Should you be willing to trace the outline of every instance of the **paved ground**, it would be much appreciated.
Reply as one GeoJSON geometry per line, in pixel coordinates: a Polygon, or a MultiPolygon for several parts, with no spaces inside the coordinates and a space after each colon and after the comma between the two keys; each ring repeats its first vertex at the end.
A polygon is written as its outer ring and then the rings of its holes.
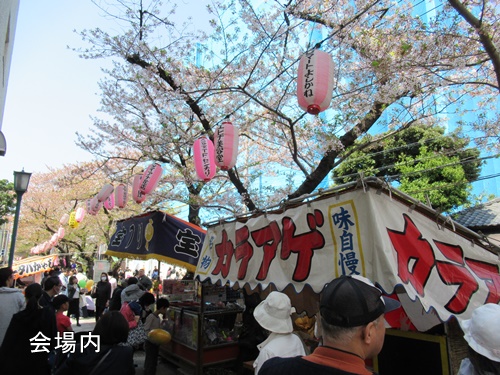
{"type": "MultiPolygon", "coordinates": [[[[181,374],[176,367],[166,362],[161,359],[159,359],[156,375],[176,375],[181,374]]],[[[95,325],[95,318],[88,318],[80,319],[81,326],[79,328],[76,324],[76,320],[72,318],[72,325],[75,332],[92,331],[95,325]]],[[[135,351],[134,354],[134,363],[137,365],[135,375],[144,375],[143,367],[145,356],[144,351],[135,351]]]]}

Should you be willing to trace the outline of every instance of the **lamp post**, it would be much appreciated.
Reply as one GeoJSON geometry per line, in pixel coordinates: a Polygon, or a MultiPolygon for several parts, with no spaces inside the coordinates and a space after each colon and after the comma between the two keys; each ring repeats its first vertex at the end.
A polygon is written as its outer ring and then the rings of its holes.
{"type": "Polygon", "coordinates": [[[29,183],[31,173],[24,172],[24,168],[21,172],[14,171],[14,189],[17,195],[16,206],[13,229],[12,233],[10,250],[8,263],[8,267],[12,267],[13,263],[15,246],[19,216],[21,204],[22,196],[27,190],[29,183]]]}

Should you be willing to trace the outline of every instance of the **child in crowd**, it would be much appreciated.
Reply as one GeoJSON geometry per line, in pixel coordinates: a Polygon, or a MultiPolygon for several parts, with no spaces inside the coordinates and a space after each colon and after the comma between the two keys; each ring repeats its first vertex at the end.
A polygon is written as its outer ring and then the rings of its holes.
{"type": "Polygon", "coordinates": [[[55,296],[52,302],[53,306],[56,311],[56,323],[58,332],[62,335],[64,332],[73,331],[70,318],[63,313],[68,310],[69,306],[69,298],[65,295],[62,294],[55,296]]]}
{"type": "Polygon", "coordinates": [[[153,329],[161,328],[161,320],[159,316],[161,314],[163,318],[165,318],[167,310],[170,305],[168,299],[164,298],[159,298],[156,303],[156,310],[145,318],[144,325],[145,330],[148,332],[153,329]]]}
{"type": "MultiPolygon", "coordinates": [[[[144,329],[148,332],[154,329],[161,328],[162,321],[159,316],[161,313],[164,320],[165,319],[169,305],[169,301],[165,298],[159,298],[156,303],[156,310],[148,315],[145,319],[144,325],[144,329]]],[[[144,368],[144,374],[147,375],[155,374],[157,366],[159,350],[159,346],[155,344],[148,340],[146,340],[144,344],[145,355],[144,368]]]]}

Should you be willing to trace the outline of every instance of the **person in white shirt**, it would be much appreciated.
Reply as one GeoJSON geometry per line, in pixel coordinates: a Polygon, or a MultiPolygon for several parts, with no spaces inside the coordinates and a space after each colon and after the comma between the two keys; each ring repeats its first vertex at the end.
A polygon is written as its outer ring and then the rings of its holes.
{"type": "Polygon", "coordinates": [[[60,272],[58,276],[61,281],[62,285],[61,292],[60,294],[68,295],[68,291],[67,290],[70,274],[71,269],[69,268],[63,268],[61,272],[60,272]]]}
{"type": "Polygon", "coordinates": [[[0,268],[0,346],[1,346],[6,332],[13,315],[25,308],[25,298],[21,290],[13,287],[14,281],[14,274],[12,268],[8,267],[0,268]]]}
{"type": "Polygon", "coordinates": [[[114,276],[113,272],[111,270],[109,273],[108,271],[108,276],[109,282],[111,286],[111,292],[110,299],[113,294],[114,291],[117,286],[117,280],[114,276]]]}
{"type": "Polygon", "coordinates": [[[293,325],[291,315],[295,310],[292,308],[290,299],[286,294],[279,292],[271,292],[264,301],[261,302],[255,309],[253,314],[258,323],[265,329],[271,332],[266,340],[257,346],[260,352],[253,364],[256,375],[265,361],[274,357],[289,357],[302,356],[306,355],[303,343],[299,337],[293,333],[293,325]]]}

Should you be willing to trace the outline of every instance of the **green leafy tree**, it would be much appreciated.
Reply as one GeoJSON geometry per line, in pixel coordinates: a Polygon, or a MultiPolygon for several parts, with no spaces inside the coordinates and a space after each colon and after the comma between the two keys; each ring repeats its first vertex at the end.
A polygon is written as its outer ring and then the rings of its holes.
{"type": "Polygon", "coordinates": [[[390,131],[377,136],[381,141],[375,142],[375,137],[368,135],[360,139],[351,149],[346,152],[351,154],[333,173],[337,181],[343,183],[355,180],[361,176],[375,176],[388,180],[401,190],[423,202],[430,202],[433,207],[445,211],[464,205],[468,202],[471,189],[471,183],[479,177],[482,162],[479,158],[480,150],[474,147],[468,148],[469,140],[456,133],[450,134],[445,134],[445,129],[437,126],[430,126],[418,124],[396,133],[390,131]]]}
{"type": "Polygon", "coordinates": [[[12,183],[5,179],[0,180],[0,225],[2,225],[8,221],[7,217],[13,214],[15,210],[15,196],[13,183],[12,183]]]}

